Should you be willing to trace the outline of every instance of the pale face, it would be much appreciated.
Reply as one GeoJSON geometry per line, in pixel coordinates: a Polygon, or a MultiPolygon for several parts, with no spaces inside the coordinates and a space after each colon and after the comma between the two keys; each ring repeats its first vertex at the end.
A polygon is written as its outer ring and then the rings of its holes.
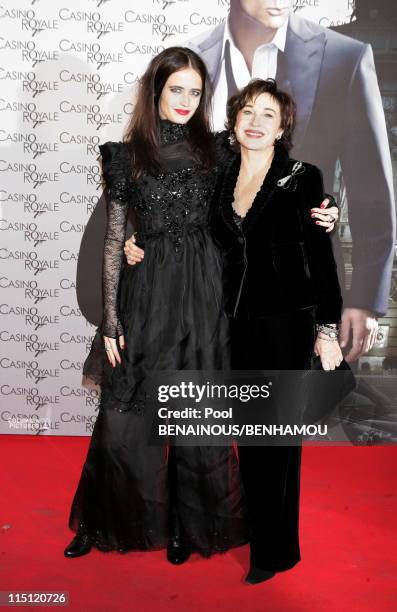
{"type": "Polygon", "coordinates": [[[199,105],[202,92],[202,80],[200,74],[196,71],[189,67],[173,73],[167,80],[163,88],[159,101],[159,115],[161,119],[166,119],[175,123],[186,124],[194,114],[199,105]]]}
{"type": "Polygon", "coordinates": [[[231,0],[235,2],[239,2],[241,10],[247,15],[260,23],[267,28],[272,29],[278,29],[284,24],[292,8],[293,0],[231,0]]]}
{"type": "Polygon", "coordinates": [[[250,100],[245,107],[240,110],[237,116],[235,131],[236,138],[242,147],[251,150],[266,150],[273,146],[276,138],[282,135],[283,131],[281,127],[281,116],[279,104],[269,93],[264,93],[257,96],[255,100],[250,100]]]}

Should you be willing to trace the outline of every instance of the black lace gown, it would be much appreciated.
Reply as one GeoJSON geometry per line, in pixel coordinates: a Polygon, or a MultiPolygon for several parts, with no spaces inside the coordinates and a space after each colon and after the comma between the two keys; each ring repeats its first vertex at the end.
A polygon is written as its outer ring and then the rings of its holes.
{"type": "Polygon", "coordinates": [[[144,421],[145,403],[140,392],[146,373],[158,369],[177,370],[226,369],[229,365],[229,343],[228,322],[221,308],[222,289],[220,256],[211,238],[208,225],[209,209],[221,163],[215,170],[203,173],[190,154],[186,138],[188,126],[161,121],[161,172],[146,173],[133,183],[128,151],[124,143],[108,142],[100,147],[108,201],[108,221],[105,241],[103,279],[104,313],[102,325],[97,330],[83,370],[84,375],[101,385],[101,401],[87,456],[70,512],[69,527],[75,531],[79,528],[89,534],[95,546],[104,551],[151,550],[165,547],[172,535],[179,535],[181,543],[206,556],[247,542],[247,521],[237,459],[234,449],[229,447],[164,447],[148,445],[144,421]],[[133,207],[137,218],[139,239],[145,251],[144,260],[133,267],[125,263],[123,251],[129,205],[133,207]],[[127,346],[120,352],[122,363],[113,368],[108,362],[104,349],[102,334],[116,339],[123,332],[127,346]]]}

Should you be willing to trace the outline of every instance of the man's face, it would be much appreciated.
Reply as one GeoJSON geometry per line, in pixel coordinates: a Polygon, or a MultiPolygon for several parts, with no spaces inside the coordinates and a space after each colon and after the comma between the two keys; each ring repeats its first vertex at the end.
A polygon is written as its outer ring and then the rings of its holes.
{"type": "Polygon", "coordinates": [[[252,18],[260,22],[264,26],[271,29],[278,29],[284,24],[292,8],[293,0],[232,0],[232,2],[238,2],[242,11],[252,18]]]}

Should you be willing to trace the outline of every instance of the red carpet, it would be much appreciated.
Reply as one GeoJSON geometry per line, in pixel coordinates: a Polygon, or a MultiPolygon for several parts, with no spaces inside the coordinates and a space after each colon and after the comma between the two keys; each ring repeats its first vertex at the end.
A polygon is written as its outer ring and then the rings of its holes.
{"type": "Polygon", "coordinates": [[[247,546],[207,560],[194,556],[186,565],[175,567],[166,562],[164,552],[126,554],[93,552],[79,559],[64,559],[63,549],[73,535],[67,528],[68,513],[88,445],[88,438],[9,436],[0,436],[1,489],[0,552],[0,590],[37,591],[68,591],[71,601],[69,609],[83,611],[206,611],[234,611],[238,610],[282,612],[359,611],[397,611],[397,448],[305,448],[303,456],[301,526],[302,563],[262,585],[248,586],[242,583],[248,560],[247,546]]]}

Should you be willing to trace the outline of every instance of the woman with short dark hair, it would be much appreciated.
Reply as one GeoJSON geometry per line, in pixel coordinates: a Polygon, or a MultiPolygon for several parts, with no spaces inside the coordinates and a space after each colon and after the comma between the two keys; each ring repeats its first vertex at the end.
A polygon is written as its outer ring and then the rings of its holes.
{"type": "MultiPolygon", "coordinates": [[[[275,80],[271,79],[264,80],[260,79],[252,79],[242,90],[228,100],[227,107],[227,117],[225,126],[230,134],[234,134],[239,112],[245,107],[254,99],[261,94],[268,93],[278,104],[280,112],[280,126],[282,131],[276,143],[278,147],[284,147],[288,152],[292,147],[292,139],[296,118],[296,105],[292,97],[287,93],[279,89],[275,80]]],[[[240,145],[233,136],[232,138],[232,147],[238,154],[240,151],[240,145]]]]}
{"type": "MultiPolygon", "coordinates": [[[[311,208],[318,206],[324,197],[321,171],[315,166],[289,157],[295,120],[295,104],[291,97],[278,89],[274,80],[254,80],[229,100],[227,113],[230,138],[239,151],[227,166],[220,184],[212,222],[213,234],[224,253],[224,275],[225,309],[231,320],[232,368],[238,370],[309,370],[314,355],[318,355],[324,370],[334,370],[343,360],[338,338],[342,301],[330,236],[314,223],[311,216],[311,208]]],[[[251,545],[251,569],[246,579],[251,583],[262,582],[276,573],[293,567],[300,559],[298,529],[301,444],[291,446],[239,446],[240,467],[252,529],[251,545]]],[[[296,397],[290,397],[290,405],[296,405],[296,397]]]]}

